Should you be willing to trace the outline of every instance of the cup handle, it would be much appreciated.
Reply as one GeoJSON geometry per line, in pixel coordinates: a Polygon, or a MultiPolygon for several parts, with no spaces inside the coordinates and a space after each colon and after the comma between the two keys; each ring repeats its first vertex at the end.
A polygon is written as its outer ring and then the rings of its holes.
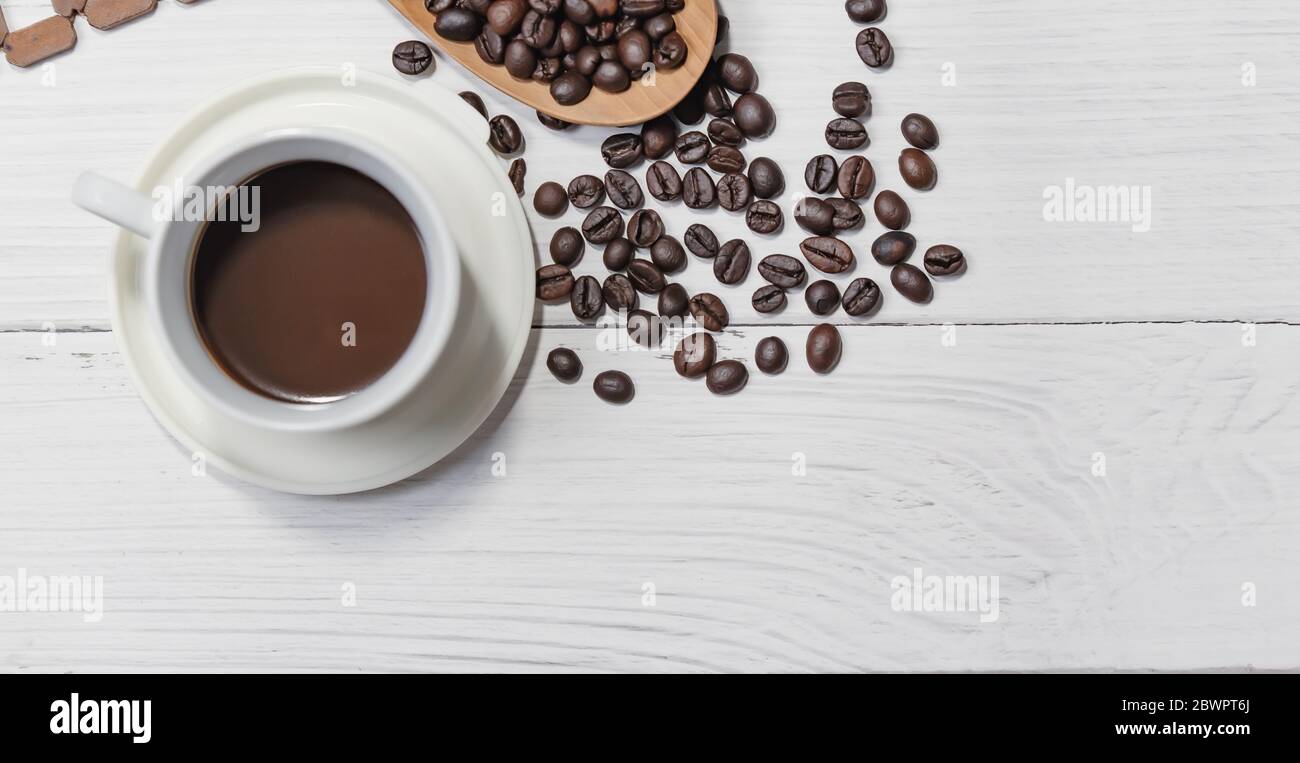
{"type": "Polygon", "coordinates": [[[93,172],[88,171],[82,173],[74,183],[71,198],[74,204],[104,219],[147,239],[153,236],[158,226],[154,213],[154,202],[150,197],[123,184],[93,172]]]}

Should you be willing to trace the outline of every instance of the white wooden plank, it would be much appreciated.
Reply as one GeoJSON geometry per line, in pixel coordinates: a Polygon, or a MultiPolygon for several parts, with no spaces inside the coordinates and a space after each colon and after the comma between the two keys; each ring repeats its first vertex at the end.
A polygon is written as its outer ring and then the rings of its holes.
{"type": "MultiPolygon", "coordinates": [[[[846,328],[846,359],[834,375],[817,378],[799,362],[780,378],[755,378],[744,394],[723,400],[674,375],[666,359],[647,353],[599,354],[595,330],[540,330],[508,400],[476,437],[444,464],[400,486],[361,496],[319,500],[275,495],[215,476],[191,477],[189,458],[161,431],[135,396],[109,333],[60,334],[51,348],[35,333],[0,333],[0,411],[6,455],[0,462],[0,573],[104,575],[106,614],[98,625],[69,614],[0,615],[0,665],[19,670],[852,670],[1300,668],[1300,595],[1293,584],[1300,525],[1291,505],[1300,479],[1299,328],[1263,325],[1252,348],[1236,325],[959,327],[952,347],[939,326],[846,328]],[[1000,620],[982,626],[973,614],[893,612],[890,580],[919,566],[933,574],[1000,576],[1000,620]],[[640,389],[632,405],[611,410],[586,387],[595,371],[627,369],[640,389]],[[588,366],[584,384],[565,388],[544,371],[544,352],[557,345],[575,346],[588,366]],[[341,585],[357,585],[357,607],[340,606],[341,585]],[[1257,586],[1258,606],[1242,606],[1244,584],[1257,586]],[[646,582],[656,585],[656,607],[641,605],[646,582]],[[791,474],[796,452],[806,455],[807,476],[791,474]],[[1094,453],[1105,454],[1106,475],[1093,476],[1094,453]],[[506,475],[492,476],[497,453],[505,455],[506,475]]],[[[762,332],[733,332],[722,339],[723,356],[747,358],[762,332]]],[[[806,328],[775,329],[797,350],[806,328]]]]}

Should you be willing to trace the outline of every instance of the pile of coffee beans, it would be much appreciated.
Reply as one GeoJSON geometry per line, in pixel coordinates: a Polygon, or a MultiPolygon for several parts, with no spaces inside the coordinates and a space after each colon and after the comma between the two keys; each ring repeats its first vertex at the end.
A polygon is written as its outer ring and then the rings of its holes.
{"type": "Polygon", "coordinates": [[[447,40],[472,43],[480,58],[488,64],[502,66],[514,78],[549,83],[551,95],[559,105],[572,106],[585,101],[594,87],[612,93],[622,93],[649,70],[671,70],[683,65],[689,50],[685,39],[677,30],[674,14],[684,9],[687,0],[426,0],[426,10],[435,15],[434,32],[447,40]]]}

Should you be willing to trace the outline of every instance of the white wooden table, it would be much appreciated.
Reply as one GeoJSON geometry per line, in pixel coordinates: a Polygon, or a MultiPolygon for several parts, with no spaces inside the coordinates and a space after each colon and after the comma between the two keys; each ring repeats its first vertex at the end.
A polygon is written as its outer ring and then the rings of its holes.
{"type": "MultiPolygon", "coordinates": [[[[413,480],[372,494],[328,499],[275,495],[214,474],[191,476],[191,458],[156,423],[131,388],[107,321],[104,256],[114,231],[67,202],[73,177],[87,167],[128,179],[179,116],[216,89],[275,68],[314,62],[387,70],[392,46],[412,33],[381,0],[213,0],[186,7],[164,0],[155,16],[104,34],[79,23],[80,45],[46,70],[0,69],[0,574],[103,575],[106,613],[98,624],[71,613],[0,613],[0,668],[7,670],[433,670],[728,671],[1300,668],[1300,402],[1300,75],[1294,54],[1300,6],[1272,1],[895,0],[885,27],[899,50],[889,74],[867,72],[852,50],[855,31],[836,0],[724,0],[734,48],[753,58],[781,120],[775,136],[746,150],[777,159],[788,173],[787,210],[822,136],[834,84],[862,77],[874,91],[871,157],[887,186],[910,200],[921,245],[955,242],[970,255],[970,273],[940,285],[933,305],[911,306],[887,286],[884,311],[867,322],[836,314],[847,345],[840,370],[822,379],[798,362],[781,378],[754,378],[742,396],[716,399],[651,353],[604,356],[564,306],[540,311],[529,352],[507,399],[479,434],[447,461],[413,480]],[[983,625],[972,613],[906,613],[891,608],[891,578],[925,574],[999,576],[1000,619],[983,625]],[[1072,178],[1077,185],[1150,187],[1153,216],[1148,233],[1127,224],[1045,221],[1043,192],[1072,178]],[[932,115],[943,133],[938,189],[919,195],[897,182],[898,120],[911,110],[932,115]],[[578,349],[589,371],[623,367],[639,384],[635,403],[617,410],[548,376],[544,354],[560,344],[578,349]]],[[[759,337],[781,335],[799,360],[811,317],[798,295],[780,316],[755,316],[747,302],[760,279],[722,288],[696,259],[679,280],[724,296],[737,322],[720,342],[724,356],[749,359],[759,337]]],[[[608,130],[549,133],[526,111],[483,89],[492,111],[513,113],[528,133],[529,184],[604,170],[596,149],[608,130]]],[[[666,207],[670,232],[703,220],[725,237],[746,236],[758,255],[797,252],[796,226],[768,241],[745,233],[741,217],[666,207]]],[[[889,278],[866,254],[878,224],[849,237],[861,260],[854,277],[889,278]]],[[[46,0],[0,0],[13,28],[45,15],[46,0]]],[[[432,80],[460,91],[467,77],[443,59],[432,80]]],[[[579,215],[532,221],[540,243],[579,215]]],[[[577,271],[604,275],[590,251],[577,271]]]]}

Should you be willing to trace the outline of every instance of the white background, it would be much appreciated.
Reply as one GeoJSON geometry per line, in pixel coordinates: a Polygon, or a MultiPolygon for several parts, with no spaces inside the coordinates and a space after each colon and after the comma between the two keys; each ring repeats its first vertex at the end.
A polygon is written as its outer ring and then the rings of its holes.
{"type": "MultiPolygon", "coordinates": [[[[78,21],[79,47],[47,70],[0,67],[0,573],[104,575],[106,616],[94,625],[73,614],[0,614],[0,667],[10,670],[666,670],[709,671],[1300,668],[1300,525],[1294,501],[1300,482],[1300,303],[1300,72],[1295,53],[1300,6],[1270,1],[896,0],[884,25],[898,51],[889,73],[867,71],[852,49],[856,30],[836,0],[725,0],[735,50],[749,54],[781,119],[776,135],[744,150],[777,159],[788,174],[788,211],[809,157],[823,151],[831,88],[849,78],[868,82],[875,100],[868,154],[882,180],[910,201],[920,244],[956,243],[970,255],[970,273],[939,285],[933,305],[906,304],[867,253],[878,224],[850,236],[863,275],[886,286],[885,310],[867,322],[837,314],[847,346],[838,372],[816,378],[799,359],[811,317],[798,294],[780,316],[755,316],[747,305],[758,275],[736,288],[717,285],[707,262],[693,260],[679,281],[723,296],[737,321],[720,341],[724,356],[749,359],[759,337],[783,336],[796,359],[783,377],[759,378],[737,398],[717,399],[648,352],[606,356],[564,306],[541,310],[525,362],[506,400],[479,434],[440,466],[393,488],[345,498],[276,495],[211,473],[201,478],[133,392],[107,322],[105,259],[114,231],[66,201],[74,176],[87,167],[128,180],[185,110],[241,78],[301,63],[388,69],[392,46],[413,33],[381,0],[209,0],[187,7],[164,0],[154,16],[106,33],[78,21]],[[1001,619],[988,625],[971,613],[913,614],[890,609],[890,579],[922,567],[927,574],[999,575],[1001,619]],[[1153,228],[1043,221],[1043,191],[1072,177],[1080,184],[1150,186],[1153,228]],[[897,181],[898,121],[911,110],[931,115],[942,131],[939,187],[920,195],[897,181]],[[638,382],[636,402],[614,409],[546,374],[544,354],[560,344],[578,349],[589,373],[622,367],[638,382]],[[356,607],[341,605],[346,584],[356,585],[356,607]],[[495,454],[505,454],[506,476],[492,475],[495,454]],[[791,474],[800,453],[808,473],[791,474]]],[[[527,132],[528,185],[604,170],[597,151],[607,129],[552,133],[502,96],[479,87],[494,113],[511,112],[527,132]]],[[[797,252],[798,228],[765,239],[745,232],[741,217],[654,203],[677,236],[693,221],[748,240],[757,255],[797,252]]],[[[45,0],[0,0],[13,29],[46,15],[45,0]]],[[[411,88],[464,88],[466,75],[446,60],[411,88]]],[[[582,218],[574,211],[561,221],[531,219],[539,241],[582,218]]],[[[597,252],[576,269],[604,277],[597,252]]]]}

